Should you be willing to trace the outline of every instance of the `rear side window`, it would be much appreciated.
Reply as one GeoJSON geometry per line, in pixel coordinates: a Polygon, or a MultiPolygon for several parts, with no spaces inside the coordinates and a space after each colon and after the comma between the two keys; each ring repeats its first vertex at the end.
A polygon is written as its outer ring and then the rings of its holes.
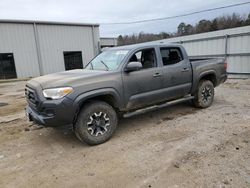
{"type": "Polygon", "coordinates": [[[183,57],[180,49],[178,48],[160,48],[162,60],[164,66],[170,65],[178,63],[183,60],[183,57]]]}

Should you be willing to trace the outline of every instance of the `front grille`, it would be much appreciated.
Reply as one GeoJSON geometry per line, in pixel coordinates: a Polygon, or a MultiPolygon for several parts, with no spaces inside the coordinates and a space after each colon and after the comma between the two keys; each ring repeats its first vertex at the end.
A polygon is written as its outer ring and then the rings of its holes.
{"type": "Polygon", "coordinates": [[[37,98],[34,90],[28,87],[26,87],[25,90],[25,94],[27,101],[34,105],[36,107],[37,106],[39,102],[37,98]]]}

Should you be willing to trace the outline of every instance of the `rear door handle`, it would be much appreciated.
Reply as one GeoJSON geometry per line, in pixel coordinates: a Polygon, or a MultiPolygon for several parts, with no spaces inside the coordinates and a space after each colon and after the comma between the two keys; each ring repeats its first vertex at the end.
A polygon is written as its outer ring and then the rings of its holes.
{"type": "Polygon", "coordinates": [[[156,73],[152,76],[155,77],[159,77],[163,75],[159,73],[156,73]]]}
{"type": "Polygon", "coordinates": [[[189,68],[183,68],[181,72],[188,72],[189,70],[189,68]]]}

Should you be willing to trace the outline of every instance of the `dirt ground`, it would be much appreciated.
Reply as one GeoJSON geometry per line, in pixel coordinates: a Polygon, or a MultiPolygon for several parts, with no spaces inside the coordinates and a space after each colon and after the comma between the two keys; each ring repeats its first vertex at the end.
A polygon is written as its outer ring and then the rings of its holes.
{"type": "Polygon", "coordinates": [[[62,127],[61,129],[41,128],[27,121],[24,115],[25,100],[23,91],[25,82],[20,82],[0,84],[0,187],[92,187],[100,187],[104,188],[119,187],[171,187],[175,188],[182,187],[234,187],[239,188],[250,187],[250,80],[229,80],[217,89],[214,104],[208,109],[196,109],[187,103],[174,106],[126,119],[121,119],[118,129],[111,140],[101,145],[91,147],[78,141],[68,127],[62,127]]]}

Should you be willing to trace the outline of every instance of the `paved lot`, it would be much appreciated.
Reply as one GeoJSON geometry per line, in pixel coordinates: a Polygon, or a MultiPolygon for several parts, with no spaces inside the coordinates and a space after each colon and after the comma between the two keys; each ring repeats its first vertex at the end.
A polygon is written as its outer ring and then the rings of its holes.
{"type": "Polygon", "coordinates": [[[191,187],[250,187],[250,80],[231,80],[216,89],[216,97],[212,107],[202,110],[194,108],[187,103],[159,110],[127,119],[122,119],[116,133],[112,139],[106,143],[98,146],[90,147],[79,142],[69,128],[65,127],[58,130],[50,128],[41,128],[26,121],[23,110],[25,103],[23,91],[25,82],[19,82],[0,84],[0,187],[103,187],[191,187]]]}

